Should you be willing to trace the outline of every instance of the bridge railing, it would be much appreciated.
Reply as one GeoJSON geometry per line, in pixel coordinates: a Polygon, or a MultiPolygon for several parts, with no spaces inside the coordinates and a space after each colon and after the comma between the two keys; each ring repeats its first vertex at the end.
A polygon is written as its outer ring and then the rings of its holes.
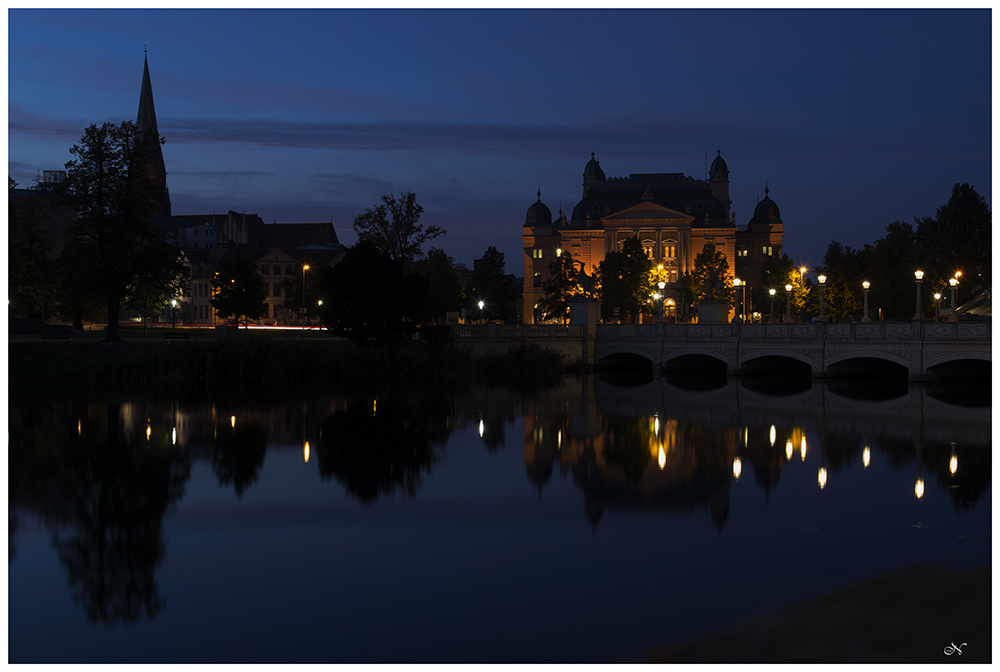
{"type": "Polygon", "coordinates": [[[700,339],[721,340],[733,339],[790,340],[897,341],[991,341],[991,324],[985,323],[882,322],[867,323],[785,324],[660,324],[644,325],[622,324],[600,324],[597,329],[597,338],[603,340],[662,338],[666,340],[696,340],[700,339]]]}
{"type": "Polygon", "coordinates": [[[487,339],[522,340],[580,338],[584,336],[584,325],[579,324],[563,325],[511,325],[487,323],[471,325],[454,325],[452,332],[455,339],[487,339]]]}

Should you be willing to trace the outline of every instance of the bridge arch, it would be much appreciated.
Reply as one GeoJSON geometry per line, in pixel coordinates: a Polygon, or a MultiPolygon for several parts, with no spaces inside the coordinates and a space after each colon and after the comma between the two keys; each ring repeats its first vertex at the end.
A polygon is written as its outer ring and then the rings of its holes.
{"type": "Polygon", "coordinates": [[[818,370],[818,362],[807,354],[796,350],[770,347],[772,348],[756,350],[748,352],[741,352],[739,363],[740,369],[749,362],[764,358],[782,357],[795,360],[809,366],[812,371],[818,370]]]}
{"type": "Polygon", "coordinates": [[[665,365],[674,360],[684,357],[692,356],[705,357],[719,361],[725,365],[727,369],[735,369],[734,363],[730,361],[729,355],[721,349],[716,349],[705,347],[689,346],[685,347],[671,348],[665,351],[663,357],[663,364],[665,365]]]}
{"type": "Polygon", "coordinates": [[[655,357],[649,352],[642,348],[625,345],[620,345],[615,347],[600,351],[596,353],[598,366],[615,363],[619,364],[631,362],[636,367],[644,365],[639,360],[645,360],[650,368],[656,364],[655,357]]]}
{"type": "Polygon", "coordinates": [[[890,362],[903,367],[907,369],[911,369],[911,362],[907,357],[885,349],[874,349],[860,348],[858,349],[837,353],[827,356],[825,363],[827,367],[840,363],[856,359],[878,359],[890,362]]]}

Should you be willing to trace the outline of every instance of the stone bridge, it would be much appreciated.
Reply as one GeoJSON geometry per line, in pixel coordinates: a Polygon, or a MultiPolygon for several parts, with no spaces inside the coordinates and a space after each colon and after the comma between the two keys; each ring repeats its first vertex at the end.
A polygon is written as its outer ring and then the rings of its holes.
{"type": "Polygon", "coordinates": [[[828,375],[831,366],[851,360],[864,359],[885,360],[905,367],[911,380],[924,378],[931,367],[959,360],[991,361],[991,324],[979,323],[874,322],[868,323],[766,324],[711,324],[597,325],[593,361],[599,368],[602,361],[614,355],[634,355],[650,361],[657,369],[678,358],[694,355],[711,357],[724,363],[728,373],[737,374],[755,360],[765,357],[789,358],[807,364],[813,376],[820,377],[828,375]]]}
{"type": "Polygon", "coordinates": [[[910,380],[921,380],[934,366],[962,360],[991,361],[991,325],[987,323],[961,323],[898,322],[790,324],[698,324],[606,325],[596,323],[595,313],[581,314],[581,321],[567,325],[458,325],[453,328],[453,343],[478,355],[501,352],[530,342],[561,352],[570,361],[583,361],[598,368],[612,368],[622,363],[621,354],[644,359],[657,371],[674,360],[693,355],[713,358],[722,363],[729,374],[737,374],[765,358],[786,358],[806,364],[814,377],[828,376],[832,366],[853,360],[874,359],[888,361],[906,368],[910,380]]]}

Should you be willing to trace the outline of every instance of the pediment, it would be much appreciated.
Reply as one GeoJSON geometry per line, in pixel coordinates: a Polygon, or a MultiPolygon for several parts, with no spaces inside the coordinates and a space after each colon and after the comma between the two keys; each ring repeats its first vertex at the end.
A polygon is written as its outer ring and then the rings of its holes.
{"type": "Polygon", "coordinates": [[[690,223],[695,219],[692,215],[683,213],[652,203],[640,203],[602,218],[602,222],[606,224],[637,223],[635,222],[690,223]]]}

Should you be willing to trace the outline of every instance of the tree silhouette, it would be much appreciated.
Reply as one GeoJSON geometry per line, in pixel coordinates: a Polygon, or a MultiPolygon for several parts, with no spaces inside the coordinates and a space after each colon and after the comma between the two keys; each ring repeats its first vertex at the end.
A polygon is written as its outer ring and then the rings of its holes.
{"type": "Polygon", "coordinates": [[[212,463],[213,471],[221,485],[233,484],[237,496],[241,498],[246,489],[256,481],[265,458],[267,433],[260,425],[259,421],[248,421],[244,421],[229,423],[216,427],[212,463]]]}
{"type": "Polygon", "coordinates": [[[353,227],[359,241],[370,241],[380,250],[395,260],[411,261],[419,255],[423,244],[445,233],[444,229],[435,225],[426,229],[418,222],[424,208],[417,203],[413,192],[401,192],[398,199],[392,193],[382,196],[382,204],[369,208],[355,219],[353,227]]]}
{"type": "Polygon", "coordinates": [[[238,249],[234,258],[220,262],[212,282],[213,295],[210,302],[221,318],[238,318],[243,316],[245,328],[249,320],[255,320],[267,314],[268,285],[258,273],[256,263],[244,256],[238,249]]]}
{"type": "Polygon", "coordinates": [[[59,265],[67,272],[70,287],[85,288],[87,294],[107,307],[107,342],[121,341],[118,328],[120,308],[131,295],[148,256],[143,252],[151,248],[162,251],[171,249],[164,245],[165,233],[151,222],[160,209],[162,195],[153,181],[148,178],[147,169],[161,140],[151,133],[141,132],[134,123],[125,120],[119,127],[109,122],[100,127],[90,125],[78,144],[69,151],[78,158],[66,163],[67,173],[62,197],[67,206],[79,215],[79,220],[67,228],[68,238],[60,254],[59,265]]]}
{"type": "Polygon", "coordinates": [[[601,285],[602,317],[606,319],[612,316],[614,308],[619,308],[622,315],[637,317],[648,304],[654,283],[653,264],[646,254],[638,237],[633,236],[624,241],[621,251],[610,252],[600,264],[597,271],[601,285]]]}
{"type": "Polygon", "coordinates": [[[443,399],[433,397],[413,398],[409,400],[388,397],[370,401],[352,401],[326,418],[322,428],[322,438],[316,450],[321,479],[334,478],[344,484],[348,494],[369,505],[379,497],[400,491],[412,498],[421,484],[423,473],[429,473],[439,458],[435,448],[444,445],[449,434],[447,403],[443,399]]]}

